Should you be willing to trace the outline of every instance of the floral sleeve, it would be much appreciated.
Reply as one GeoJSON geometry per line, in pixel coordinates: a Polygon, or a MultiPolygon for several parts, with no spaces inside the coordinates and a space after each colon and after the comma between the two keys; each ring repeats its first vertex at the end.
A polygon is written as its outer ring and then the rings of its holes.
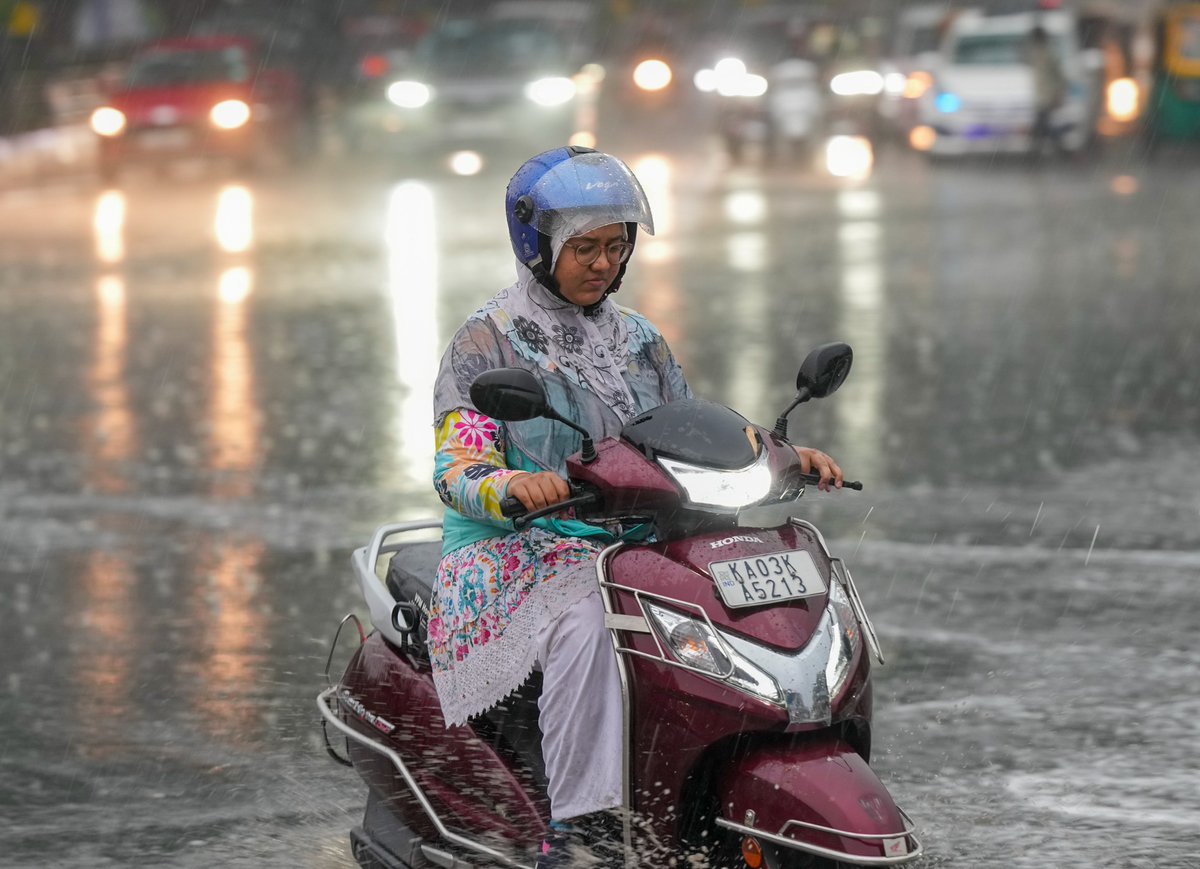
{"type": "Polygon", "coordinates": [[[441,500],[452,509],[471,518],[505,521],[500,512],[500,501],[504,497],[508,479],[521,472],[507,468],[504,457],[503,428],[495,420],[476,411],[460,408],[447,414],[436,431],[436,446],[434,484],[441,500]]]}

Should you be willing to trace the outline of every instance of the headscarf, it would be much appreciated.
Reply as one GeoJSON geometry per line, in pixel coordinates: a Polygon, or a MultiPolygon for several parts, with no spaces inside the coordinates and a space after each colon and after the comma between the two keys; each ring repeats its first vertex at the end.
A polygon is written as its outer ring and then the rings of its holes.
{"type": "MultiPolygon", "coordinates": [[[[586,309],[557,297],[535,279],[528,267],[517,262],[518,281],[498,293],[468,319],[447,350],[436,382],[434,400],[435,421],[457,408],[475,408],[469,397],[469,386],[480,372],[498,367],[521,367],[534,373],[542,383],[553,408],[582,426],[598,439],[619,434],[622,425],[640,410],[623,375],[630,363],[629,328],[625,317],[609,297],[586,309]],[[503,336],[497,348],[496,335],[503,336]]],[[[563,426],[542,419],[506,425],[510,437],[520,451],[548,470],[559,470],[566,456],[577,449],[578,438],[563,426]]],[[[566,237],[552,237],[554,263],[562,251],[566,237]]]]}

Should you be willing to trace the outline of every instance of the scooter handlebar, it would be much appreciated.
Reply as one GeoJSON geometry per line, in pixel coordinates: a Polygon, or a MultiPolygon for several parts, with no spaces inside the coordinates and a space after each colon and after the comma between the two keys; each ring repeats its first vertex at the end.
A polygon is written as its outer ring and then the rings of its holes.
{"type": "Polygon", "coordinates": [[[512,519],[516,529],[520,530],[528,525],[534,520],[569,508],[594,504],[598,499],[598,495],[590,491],[576,491],[572,496],[562,501],[551,504],[533,511],[526,512],[524,505],[514,496],[508,496],[501,500],[500,505],[501,514],[505,517],[512,519]]]}
{"type": "MultiPolygon", "coordinates": [[[[514,526],[519,530],[538,518],[573,507],[589,505],[597,501],[596,493],[575,491],[569,498],[528,513],[523,504],[514,496],[507,496],[499,502],[501,515],[514,521],[514,526]]],[[[803,473],[801,476],[806,485],[818,485],[821,476],[815,473],[803,473]]],[[[864,490],[862,481],[843,480],[843,488],[859,491],[864,490]]]]}
{"type": "MultiPolygon", "coordinates": [[[[820,480],[820,475],[815,473],[802,473],[801,476],[806,485],[817,485],[820,480]]],[[[855,490],[859,491],[863,490],[863,483],[859,481],[843,480],[842,488],[855,490]]]]}

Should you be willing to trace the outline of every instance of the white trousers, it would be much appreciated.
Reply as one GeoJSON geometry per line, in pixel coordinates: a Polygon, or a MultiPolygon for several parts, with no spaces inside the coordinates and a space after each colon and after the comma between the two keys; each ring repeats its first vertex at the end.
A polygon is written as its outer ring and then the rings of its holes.
{"type": "Polygon", "coordinates": [[[565,610],[561,616],[542,629],[537,637],[538,659],[543,675],[543,689],[539,702],[539,722],[543,735],[542,750],[548,776],[552,818],[562,820],[622,805],[622,708],[620,684],[611,637],[603,622],[604,610],[598,592],[593,592],[565,610]]]}

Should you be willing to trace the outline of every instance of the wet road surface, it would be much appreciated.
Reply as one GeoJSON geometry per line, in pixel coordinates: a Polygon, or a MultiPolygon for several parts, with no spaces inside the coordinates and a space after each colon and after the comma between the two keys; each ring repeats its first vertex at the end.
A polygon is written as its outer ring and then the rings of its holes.
{"type": "MultiPolygon", "coordinates": [[[[1200,534],[1199,255],[1187,157],[1141,166],[1115,149],[1097,162],[1059,167],[980,162],[932,167],[910,154],[885,152],[871,181],[848,185],[790,165],[728,166],[701,131],[645,128],[600,142],[630,161],[652,198],[659,234],[641,241],[620,297],[662,327],[697,391],[769,424],[789,399],[797,365],[808,347],[837,337],[855,346],[855,370],[840,394],[793,414],[792,436],[830,451],[867,491],[810,498],[809,513],[852,566],[890,661],[876,672],[875,767],[920,828],[928,867],[1195,866],[1199,653],[1194,649],[1200,534]]],[[[500,209],[509,162],[462,179],[440,167],[321,162],[293,173],[269,172],[243,183],[191,171],[130,176],[118,191],[77,180],[0,197],[0,709],[0,866],[352,866],[345,835],[365,799],[357,777],[324,757],[313,703],[337,619],[360,606],[347,558],[379,522],[433,515],[428,397],[441,348],[461,319],[513,275],[500,209]]]]}

